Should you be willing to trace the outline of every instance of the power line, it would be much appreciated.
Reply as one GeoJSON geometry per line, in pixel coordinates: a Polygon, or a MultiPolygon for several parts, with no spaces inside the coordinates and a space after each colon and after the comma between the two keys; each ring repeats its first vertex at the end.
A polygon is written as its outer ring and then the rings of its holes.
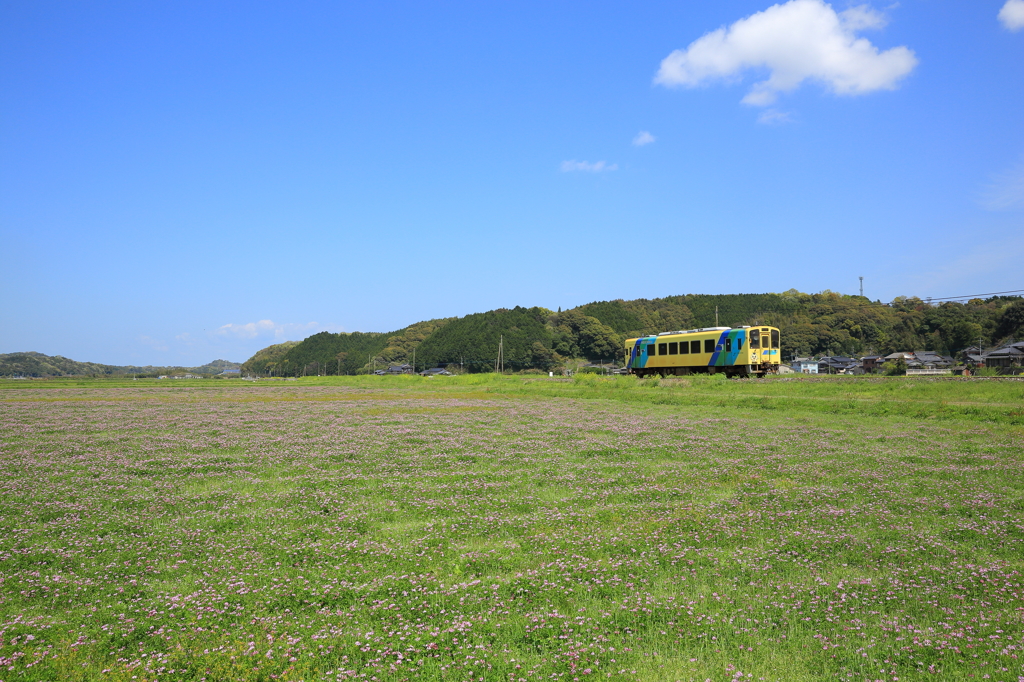
{"type": "Polygon", "coordinates": [[[989,296],[1024,293],[1024,289],[1019,290],[1015,290],[999,292],[994,292],[982,294],[965,295],[946,297],[931,297],[927,300],[936,301],[941,301],[965,299],[980,298],[989,296]]]}
{"type": "MultiPolygon", "coordinates": [[[[918,296],[904,299],[900,301],[894,300],[888,303],[875,302],[859,303],[847,303],[843,305],[843,311],[851,308],[870,307],[885,307],[890,308],[915,299],[923,303],[930,304],[933,302],[948,302],[992,296],[1010,294],[1024,294],[1024,289],[1019,290],[1015,290],[982,294],[963,295],[946,297],[930,297],[922,298],[918,296]]],[[[765,308],[758,312],[794,313],[799,311],[793,310],[787,310],[775,308],[765,308]]],[[[806,294],[809,296],[813,296],[817,294],[806,294]]],[[[827,301],[823,301],[822,304],[827,304],[827,301]]],[[[842,294],[837,294],[840,296],[847,296],[842,294]]]]}

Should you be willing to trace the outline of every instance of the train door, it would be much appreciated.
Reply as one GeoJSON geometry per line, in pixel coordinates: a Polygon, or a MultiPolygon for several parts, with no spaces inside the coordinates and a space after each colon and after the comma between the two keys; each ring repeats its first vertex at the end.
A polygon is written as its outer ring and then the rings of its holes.
{"type": "Polygon", "coordinates": [[[750,372],[759,374],[759,369],[761,350],[762,339],[760,330],[752,327],[748,332],[748,340],[749,356],[750,372]]]}

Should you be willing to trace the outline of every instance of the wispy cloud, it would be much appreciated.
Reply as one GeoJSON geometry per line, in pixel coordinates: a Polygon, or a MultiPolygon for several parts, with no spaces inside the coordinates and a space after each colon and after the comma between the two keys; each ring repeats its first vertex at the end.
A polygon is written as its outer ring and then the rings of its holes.
{"type": "Polygon", "coordinates": [[[1016,31],[1024,28],[1024,0],[1007,0],[1001,9],[998,15],[999,20],[1009,31],[1016,31]]]}
{"type": "Polygon", "coordinates": [[[886,23],[885,16],[863,4],[838,13],[823,0],[791,0],[776,5],[707,34],[693,42],[684,50],[675,50],[663,60],[654,81],[659,85],[694,87],[714,81],[735,79],[748,70],[768,69],[769,78],[753,85],[742,102],[756,106],[769,106],[777,100],[779,94],[792,91],[808,80],[821,83],[838,95],[855,95],[896,88],[900,80],[912,71],[918,62],[912,50],[902,45],[882,52],[866,39],[857,35],[857,31],[882,28],[886,23]]]}
{"type": "Polygon", "coordinates": [[[988,210],[999,211],[1024,208],[1024,157],[1016,165],[1005,172],[993,175],[989,183],[983,188],[979,203],[988,210]]]}
{"type": "Polygon", "coordinates": [[[772,108],[763,111],[758,117],[758,123],[769,125],[778,125],[791,122],[793,117],[787,112],[785,112],[772,108]]]}
{"type": "Polygon", "coordinates": [[[1019,280],[1019,253],[1024,252],[1024,235],[1013,236],[977,245],[951,257],[950,254],[926,251],[918,254],[909,264],[905,258],[901,263],[901,269],[911,274],[904,281],[907,290],[916,291],[979,293],[1013,288],[1005,283],[1019,280]]]}
{"type": "Polygon", "coordinates": [[[562,161],[561,168],[561,172],[573,172],[577,171],[592,172],[603,172],[614,171],[618,169],[617,164],[608,164],[603,160],[595,162],[580,161],[572,160],[562,161]]]}
{"type": "Polygon", "coordinates": [[[259,320],[261,321],[238,324],[230,323],[223,325],[215,330],[214,334],[218,336],[224,336],[242,339],[271,338],[278,340],[290,340],[296,338],[303,338],[315,330],[322,331],[326,330],[339,331],[341,330],[330,325],[330,329],[316,322],[310,322],[305,324],[289,323],[280,324],[269,320],[259,320]]]}
{"type": "Polygon", "coordinates": [[[634,139],[633,138],[632,144],[636,146],[644,146],[652,143],[657,139],[649,131],[640,131],[634,139]]]}
{"type": "Polygon", "coordinates": [[[146,335],[142,335],[136,338],[140,343],[156,351],[166,351],[170,349],[165,342],[146,335]]]}

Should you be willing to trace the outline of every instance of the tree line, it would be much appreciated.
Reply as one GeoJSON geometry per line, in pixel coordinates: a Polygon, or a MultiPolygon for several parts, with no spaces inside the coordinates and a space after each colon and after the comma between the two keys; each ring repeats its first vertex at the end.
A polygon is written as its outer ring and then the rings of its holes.
{"type": "Polygon", "coordinates": [[[364,374],[389,365],[415,362],[417,370],[440,366],[472,372],[493,371],[500,343],[505,370],[553,371],[571,361],[622,362],[624,339],[645,334],[713,326],[771,325],[781,328],[783,356],[888,354],[900,350],[935,350],[952,356],[970,346],[988,346],[1024,333],[1024,298],[999,297],[933,304],[915,297],[901,297],[887,304],[828,291],[812,294],[791,290],[777,294],[691,295],[660,298],[593,302],[565,311],[552,311],[541,307],[501,309],[461,317],[424,321],[391,333],[319,333],[299,342],[280,344],[263,349],[243,364],[243,371],[261,375],[364,374]]]}

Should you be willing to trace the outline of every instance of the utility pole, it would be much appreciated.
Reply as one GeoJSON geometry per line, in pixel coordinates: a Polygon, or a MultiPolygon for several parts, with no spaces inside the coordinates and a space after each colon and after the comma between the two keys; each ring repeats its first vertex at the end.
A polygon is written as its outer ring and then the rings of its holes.
{"type": "Polygon", "coordinates": [[[413,374],[417,373],[416,372],[415,365],[415,351],[416,351],[415,347],[414,347],[412,355],[412,366],[413,374]]]}
{"type": "Polygon", "coordinates": [[[719,326],[719,315],[718,306],[716,306],[715,309],[716,320],[715,327],[719,326]]]}

